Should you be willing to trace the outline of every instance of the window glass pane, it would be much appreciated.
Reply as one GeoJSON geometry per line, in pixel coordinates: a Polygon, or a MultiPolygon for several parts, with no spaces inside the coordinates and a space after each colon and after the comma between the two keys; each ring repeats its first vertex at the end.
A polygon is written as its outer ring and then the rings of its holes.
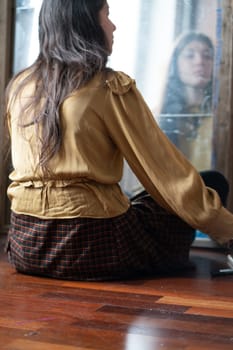
{"type": "Polygon", "coordinates": [[[15,38],[14,57],[13,70],[15,74],[22,69],[26,67],[32,63],[36,57],[38,53],[38,18],[39,10],[41,6],[42,0],[16,0],[16,9],[15,32],[15,38]]]}
{"type": "Polygon", "coordinates": [[[109,0],[110,12],[110,18],[115,24],[117,28],[114,34],[114,43],[113,52],[109,60],[109,65],[115,69],[124,71],[136,79],[139,88],[150,107],[154,109],[157,106],[162,90],[165,63],[169,54],[171,44],[173,41],[175,24],[176,0],[169,0],[169,6],[166,5],[166,1],[162,0],[134,0],[133,5],[131,0],[109,0]]]}

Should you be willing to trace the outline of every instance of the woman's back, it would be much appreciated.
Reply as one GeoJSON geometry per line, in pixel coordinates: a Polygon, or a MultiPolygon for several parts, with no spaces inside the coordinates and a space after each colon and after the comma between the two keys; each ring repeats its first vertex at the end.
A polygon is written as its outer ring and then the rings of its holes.
{"type": "MultiPolygon", "coordinates": [[[[62,132],[62,140],[59,152],[49,161],[48,165],[50,170],[44,178],[38,165],[38,157],[35,133],[35,125],[30,125],[21,130],[18,125],[19,104],[17,100],[10,104],[8,119],[13,136],[12,143],[12,157],[14,170],[10,177],[13,182],[9,188],[8,193],[11,198],[13,211],[31,214],[41,217],[59,217],[88,216],[102,217],[112,215],[119,215],[128,208],[128,201],[120,190],[118,183],[122,177],[123,163],[123,156],[109,135],[107,126],[111,121],[111,114],[106,115],[105,105],[107,96],[111,89],[116,89],[116,93],[121,93],[125,85],[132,86],[132,80],[124,74],[109,72],[107,77],[105,73],[98,73],[87,85],[68,96],[60,107],[60,120],[62,132]],[[19,154],[18,149],[24,150],[19,154]],[[32,188],[38,189],[32,192],[32,188]],[[25,191],[27,194],[25,200],[25,191]],[[43,199],[40,201],[41,195],[43,199]]],[[[31,94],[32,84],[21,93],[21,101],[31,94]]],[[[114,100],[112,107],[114,109],[114,100]]]]}

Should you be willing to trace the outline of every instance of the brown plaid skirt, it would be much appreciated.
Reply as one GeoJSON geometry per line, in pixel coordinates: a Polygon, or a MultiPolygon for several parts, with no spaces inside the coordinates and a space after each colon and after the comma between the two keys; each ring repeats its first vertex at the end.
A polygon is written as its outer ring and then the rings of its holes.
{"type": "Polygon", "coordinates": [[[34,217],[12,213],[11,220],[11,225],[8,236],[7,249],[10,261],[19,272],[56,278],[75,280],[107,280],[128,278],[165,273],[183,268],[188,265],[190,246],[193,240],[195,231],[178,217],[168,213],[154,202],[150,195],[141,195],[134,201],[127,212],[117,217],[105,219],[84,218],[64,219],[41,219],[34,217]]]}

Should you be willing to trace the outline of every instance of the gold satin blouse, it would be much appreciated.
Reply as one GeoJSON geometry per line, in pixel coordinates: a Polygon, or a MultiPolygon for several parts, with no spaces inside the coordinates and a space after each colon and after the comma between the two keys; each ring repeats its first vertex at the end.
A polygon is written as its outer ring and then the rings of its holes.
{"type": "Polygon", "coordinates": [[[8,189],[8,195],[12,204],[11,208],[16,213],[31,215],[41,218],[67,218],[82,217],[107,218],[121,215],[128,210],[130,203],[118,184],[122,176],[124,157],[144,187],[158,203],[169,211],[178,215],[193,227],[207,233],[211,233],[216,239],[223,240],[222,236],[233,238],[233,214],[223,208],[218,195],[213,189],[206,188],[199,174],[177,149],[173,145],[159,128],[151,112],[137,88],[133,79],[121,72],[109,72],[106,80],[101,73],[96,75],[87,85],[66,98],[61,107],[60,114],[63,136],[62,144],[59,152],[49,163],[52,172],[49,179],[43,180],[36,167],[35,144],[35,126],[26,127],[23,134],[18,126],[18,119],[20,111],[20,103],[24,103],[33,90],[31,85],[24,89],[20,99],[10,101],[8,114],[12,143],[12,159],[14,171],[9,175],[12,182],[8,189]]]}

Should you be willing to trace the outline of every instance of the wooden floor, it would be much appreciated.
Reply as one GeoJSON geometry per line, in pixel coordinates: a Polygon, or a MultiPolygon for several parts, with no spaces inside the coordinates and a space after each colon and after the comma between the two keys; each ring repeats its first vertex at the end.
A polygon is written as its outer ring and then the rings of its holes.
{"type": "Polygon", "coordinates": [[[215,252],[208,250],[192,250],[191,258],[197,268],[183,276],[173,277],[158,277],[154,279],[103,283],[70,282],[34,277],[18,274],[8,263],[1,245],[0,266],[0,350],[124,350],[218,350],[233,349],[233,276],[211,278],[210,272],[218,267],[226,267],[226,259],[223,252],[215,252]]]}

